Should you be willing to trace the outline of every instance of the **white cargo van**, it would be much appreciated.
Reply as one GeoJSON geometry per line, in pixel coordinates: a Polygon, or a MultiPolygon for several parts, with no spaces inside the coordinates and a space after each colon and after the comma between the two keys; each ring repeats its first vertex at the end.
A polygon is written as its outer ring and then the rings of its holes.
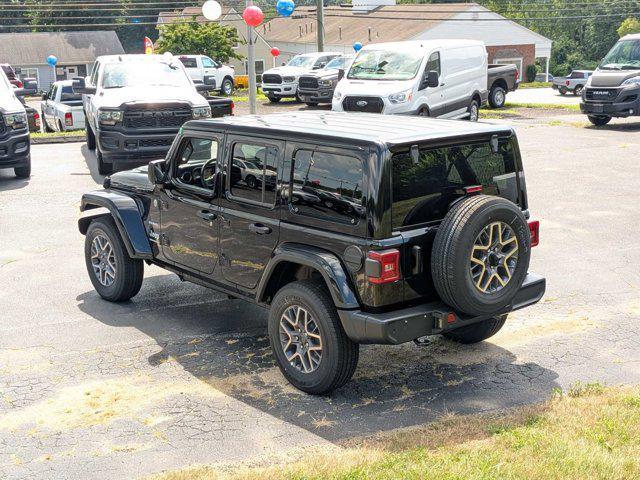
{"type": "Polygon", "coordinates": [[[467,40],[428,40],[373,44],[363,47],[335,89],[332,105],[333,111],[371,112],[389,114],[411,114],[447,118],[466,118],[477,121],[479,108],[487,102],[487,53],[483,42],[467,40]]]}

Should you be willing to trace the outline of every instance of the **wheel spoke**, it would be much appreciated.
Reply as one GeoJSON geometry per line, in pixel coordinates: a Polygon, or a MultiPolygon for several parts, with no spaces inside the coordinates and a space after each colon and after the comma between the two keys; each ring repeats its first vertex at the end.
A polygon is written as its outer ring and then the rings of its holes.
{"type": "Polygon", "coordinates": [[[473,245],[469,259],[469,270],[476,288],[483,293],[493,293],[499,291],[506,286],[513,276],[517,264],[519,247],[517,238],[511,226],[500,220],[487,225],[479,232],[473,245]]]}
{"type": "Polygon", "coordinates": [[[291,366],[295,368],[299,371],[306,374],[311,373],[317,369],[322,359],[322,338],[315,320],[312,314],[304,308],[298,305],[294,305],[287,308],[283,313],[280,320],[280,344],[285,357],[291,366]]]}

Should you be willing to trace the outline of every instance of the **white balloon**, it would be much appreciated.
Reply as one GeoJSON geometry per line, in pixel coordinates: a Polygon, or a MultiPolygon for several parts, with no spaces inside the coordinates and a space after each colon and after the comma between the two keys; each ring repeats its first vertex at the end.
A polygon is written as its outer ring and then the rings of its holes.
{"type": "Polygon", "coordinates": [[[216,20],[221,17],[222,11],[221,4],[214,0],[207,0],[202,7],[202,13],[204,17],[208,20],[216,20]]]}

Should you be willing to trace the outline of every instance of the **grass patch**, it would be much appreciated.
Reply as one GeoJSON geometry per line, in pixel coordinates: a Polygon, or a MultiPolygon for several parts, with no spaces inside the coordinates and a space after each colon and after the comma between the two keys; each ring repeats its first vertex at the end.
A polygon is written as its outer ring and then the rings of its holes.
{"type": "Polygon", "coordinates": [[[553,85],[552,84],[551,82],[529,82],[525,83],[521,83],[518,88],[521,89],[544,88],[549,88],[553,85]]]}
{"type": "Polygon", "coordinates": [[[520,108],[539,109],[556,110],[560,110],[575,111],[580,112],[580,106],[577,104],[555,104],[533,103],[508,102],[505,104],[505,108],[520,108]]]}
{"type": "MultiPolygon", "coordinates": [[[[235,103],[244,102],[249,102],[249,93],[247,89],[243,89],[241,90],[235,90],[233,95],[231,98],[235,103]]],[[[257,101],[268,101],[267,96],[258,88],[257,97],[257,101]]]]}
{"type": "Polygon", "coordinates": [[[206,466],[165,473],[153,478],[157,480],[263,479],[422,479],[426,478],[449,479],[621,479],[640,478],[640,387],[626,388],[606,388],[596,383],[586,384],[578,383],[563,391],[558,390],[549,401],[539,405],[512,410],[499,415],[452,416],[433,424],[379,434],[374,437],[354,441],[340,449],[320,449],[290,456],[283,452],[285,460],[279,465],[264,467],[233,465],[222,469],[206,466]]]}
{"type": "Polygon", "coordinates": [[[503,108],[499,109],[492,109],[487,107],[480,110],[480,118],[493,119],[497,119],[506,118],[519,115],[518,111],[514,109],[503,108]]]}
{"type": "Polygon", "coordinates": [[[73,130],[75,131],[51,132],[32,132],[30,135],[31,138],[47,138],[64,137],[85,136],[85,130],[73,130]]]}

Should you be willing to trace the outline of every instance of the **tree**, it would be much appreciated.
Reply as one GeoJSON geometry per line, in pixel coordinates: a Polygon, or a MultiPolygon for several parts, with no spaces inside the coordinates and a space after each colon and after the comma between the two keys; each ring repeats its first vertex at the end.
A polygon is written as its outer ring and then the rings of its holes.
{"type": "Polygon", "coordinates": [[[236,29],[232,26],[224,25],[214,22],[198,23],[194,21],[181,21],[160,27],[160,36],[156,44],[158,53],[170,52],[176,55],[195,54],[202,54],[226,63],[230,58],[243,59],[233,48],[239,41],[236,29]]]}
{"type": "Polygon", "coordinates": [[[629,17],[622,22],[620,26],[617,30],[618,36],[622,37],[628,34],[640,33],[640,21],[633,17],[629,17]]]}

